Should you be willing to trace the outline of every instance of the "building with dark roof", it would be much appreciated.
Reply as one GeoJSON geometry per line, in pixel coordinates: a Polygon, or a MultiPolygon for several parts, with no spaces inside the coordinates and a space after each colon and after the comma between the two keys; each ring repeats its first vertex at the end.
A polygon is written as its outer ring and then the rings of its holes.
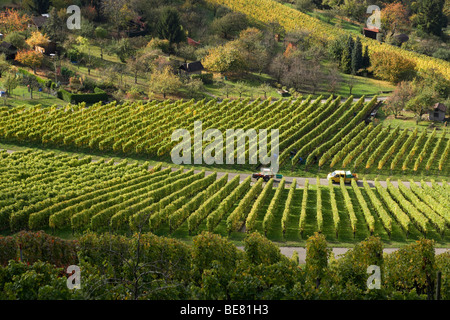
{"type": "Polygon", "coordinates": [[[47,16],[42,15],[40,16],[34,16],[31,18],[32,22],[33,23],[28,26],[30,27],[34,25],[37,29],[41,29],[45,24],[48,18],[47,16]]]}
{"type": "Polygon", "coordinates": [[[179,67],[179,70],[189,75],[192,74],[200,74],[204,68],[201,62],[199,61],[194,61],[196,62],[186,63],[184,64],[179,67]]]}
{"type": "Polygon", "coordinates": [[[10,43],[3,41],[1,41],[0,44],[0,53],[1,53],[5,54],[6,60],[14,60],[18,50],[17,49],[15,46],[10,43]]]}

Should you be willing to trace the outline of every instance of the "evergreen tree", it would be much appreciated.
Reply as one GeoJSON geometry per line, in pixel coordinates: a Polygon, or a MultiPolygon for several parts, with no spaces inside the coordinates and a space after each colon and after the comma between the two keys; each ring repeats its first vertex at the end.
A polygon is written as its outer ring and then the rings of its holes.
{"type": "Polygon", "coordinates": [[[446,26],[447,22],[447,19],[443,11],[445,0],[418,0],[417,3],[417,15],[416,19],[417,27],[425,32],[438,36],[442,36],[442,28],[446,26]]]}
{"type": "Polygon", "coordinates": [[[363,60],[363,68],[366,69],[370,67],[370,59],[368,50],[368,46],[366,45],[364,49],[363,60]]]}
{"type": "Polygon", "coordinates": [[[354,46],[352,51],[351,62],[351,70],[352,74],[357,74],[358,70],[362,68],[363,68],[363,57],[362,46],[360,38],[358,37],[354,43],[354,46]]]}
{"type": "Polygon", "coordinates": [[[353,36],[348,35],[347,42],[342,52],[340,64],[341,71],[349,75],[352,71],[352,57],[354,45],[354,41],[352,37],[353,36]]]}
{"type": "Polygon", "coordinates": [[[58,13],[57,9],[53,7],[49,13],[49,17],[46,22],[43,28],[43,32],[52,40],[56,42],[61,43],[67,38],[67,29],[66,22],[63,16],[64,12],[58,13]]]}
{"type": "Polygon", "coordinates": [[[166,8],[162,13],[159,22],[157,26],[157,31],[160,38],[164,39],[169,40],[170,45],[175,43],[179,43],[185,40],[185,34],[180,23],[180,19],[179,15],[177,11],[171,8],[166,8]]]}

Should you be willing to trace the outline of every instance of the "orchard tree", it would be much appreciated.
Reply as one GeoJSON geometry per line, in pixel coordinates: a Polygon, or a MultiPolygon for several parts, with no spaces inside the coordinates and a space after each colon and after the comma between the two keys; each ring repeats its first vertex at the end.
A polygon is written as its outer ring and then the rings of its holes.
{"type": "Polygon", "coordinates": [[[0,11],[0,32],[4,34],[8,34],[12,32],[22,31],[27,29],[28,22],[30,21],[30,17],[26,14],[22,14],[18,11],[10,9],[0,11]]]}
{"type": "Polygon", "coordinates": [[[213,20],[211,27],[212,31],[219,35],[221,37],[225,39],[229,39],[232,37],[237,35],[240,31],[245,29],[248,24],[246,16],[244,14],[235,12],[230,12],[220,18],[213,20]]]}
{"type": "Polygon", "coordinates": [[[398,84],[390,97],[386,100],[384,109],[389,113],[394,114],[395,118],[406,108],[407,102],[413,98],[416,92],[416,90],[412,83],[413,82],[403,81],[398,84]]]}
{"type": "Polygon", "coordinates": [[[2,78],[2,75],[6,72],[11,68],[11,66],[7,60],[5,54],[1,53],[3,54],[0,54],[0,78],[2,78]]]}
{"type": "Polygon", "coordinates": [[[14,31],[5,36],[4,41],[9,43],[11,44],[18,49],[23,49],[28,48],[28,45],[27,45],[25,36],[20,33],[22,32],[14,31]]]}
{"type": "Polygon", "coordinates": [[[406,107],[409,110],[413,112],[416,117],[416,125],[421,119],[422,115],[426,114],[437,101],[438,94],[431,88],[422,84],[417,84],[417,89],[416,89],[418,93],[412,99],[407,102],[406,107]]]}
{"type": "Polygon", "coordinates": [[[386,5],[380,12],[381,16],[381,21],[382,29],[388,34],[393,35],[397,32],[405,32],[408,30],[410,23],[407,6],[399,2],[395,2],[386,5]]]}
{"type": "Polygon", "coordinates": [[[30,94],[30,98],[33,99],[33,91],[39,87],[39,84],[35,76],[29,75],[24,75],[22,78],[22,85],[24,85],[27,87],[28,91],[30,94]]]}
{"type": "Polygon", "coordinates": [[[194,98],[199,96],[200,95],[201,95],[204,90],[204,85],[202,80],[197,78],[192,79],[191,77],[191,79],[187,79],[187,80],[184,84],[184,86],[186,89],[190,98],[194,98]]]}
{"type": "Polygon", "coordinates": [[[36,69],[42,65],[44,59],[43,54],[34,50],[21,50],[23,51],[19,51],[16,55],[15,60],[33,69],[34,74],[36,74],[36,69]]]}
{"type": "Polygon", "coordinates": [[[49,37],[46,35],[38,31],[34,31],[30,34],[32,35],[26,40],[26,42],[30,48],[34,48],[38,46],[45,46],[49,41],[49,37]]]}
{"type": "Polygon", "coordinates": [[[205,68],[213,72],[224,73],[242,72],[246,70],[247,66],[245,58],[242,52],[238,47],[234,41],[225,44],[225,45],[216,47],[209,50],[208,55],[201,61],[205,68]]]}
{"type": "Polygon", "coordinates": [[[100,57],[102,61],[103,59],[103,46],[105,45],[107,36],[108,36],[108,31],[102,27],[98,26],[94,31],[96,40],[99,45],[100,49],[100,57]]]}
{"type": "MultiPolygon", "coordinates": [[[[88,38],[82,37],[83,36],[79,36],[75,39],[78,44],[83,50],[83,51],[87,51],[88,56],[87,57],[87,61],[85,61],[88,69],[88,75],[90,75],[91,67],[92,65],[91,60],[91,46],[88,38]]],[[[85,59],[84,56],[83,59],[85,59]]]]}
{"type": "Polygon", "coordinates": [[[239,98],[242,98],[242,95],[247,92],[249,91],[249,89],[247,85],[242,81],[238,81],[235,85],[235,89],[238,94],[239,94],[239,98]]]}
{"type": "Polygon", "coordinates": [[[108,19],[111,24],[116,27],[117,37],[119,37],[120,32],[120,28],[127,27],[129,20],[131,20],[137,15],[129,6],[130,1],[126,0],[102,0],[102,9],[104,14],[108,19]]]}
{"type": "Polygon", "coordinates": [[[267,95],[272,89],[272,87],[267,83],[265,82],[261,84],[258,88],[259,91],[264,94],[264,99],[267,99],[267,95]]]}
{"type": "Polygon", "coordinates": [[[171,67],[167,66],[162,70],[156,70],[151,74],[149,84],[149,89],[150,93],[157,93],[162,94],[165,100],[167,94],[174,93],[182,86],[182,83],[178,76],[173,73],[171,67]]]}
{"type": "Polygon", "coordinates": [[[128,71],[132,73],[134,77],[134,83],[137,84],[137,79],[140,74],[144,74],[148,72],[152,69],[153,65],[153,61],[163,53],[159,50],[147,48],[137,51],[135,55],[127,59],[127,67],[128,71]]]}
{"type": "Polygon", "coordinates": [[[6,75],[6,77],[4,83],[5,86],[9,96],[10,96],[13,94],[13,90],[16,89],[19,84],[19,80],[18,76],[14,73],[11,72],[6,75]]]}
{"type": "Polygon", "coordinates": [[[255,28],[248,28],[240,33],[239,39],[236,40],[236,45],[241,48],[247,64],[249,70],[258,72],[261,74],[262,72],[268,64],[270,57],[265,46],[262,41],[263,41],[264,34],[259,30],[255,28]]]}

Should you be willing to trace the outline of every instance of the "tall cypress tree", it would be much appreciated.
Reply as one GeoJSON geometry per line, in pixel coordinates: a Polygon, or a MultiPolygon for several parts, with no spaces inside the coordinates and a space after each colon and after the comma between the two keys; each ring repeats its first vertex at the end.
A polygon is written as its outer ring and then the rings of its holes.
{"type": "Polygon", "coordinates": [[[160,38],[164,39],[169,40],[170,45],[175,43],[179,43],[185,40],[185,35],[180,23],[179,15],[177,11],[173,9],[168,7],[161,14],[159,22],[157,26],[157,31],[160,38]]]}
{"type": "Polygon", "coordinates": [[[363,68],[366,69],[370,67],[370,59],[368,50],[368,46],[367,45],[364,47],[363,62],[363,68]]]}
{"type": "Polygon", "coordinates": [[[341,71],[349,75],[352,71],[352,55],[354,44],[353,38],[349,35],[346,46],[344,46],[344,49],[342,53],[340,67],[341,67],[341,71]]]}
{"type": "Polygon", "coordinates": [[[358,37],[354,43],[354,46],[352,51],[351,66],[351,73],[355,75],[358,71],[359,69],[363,68],[363,57],[362,46],[360,38],[358,37]]]}

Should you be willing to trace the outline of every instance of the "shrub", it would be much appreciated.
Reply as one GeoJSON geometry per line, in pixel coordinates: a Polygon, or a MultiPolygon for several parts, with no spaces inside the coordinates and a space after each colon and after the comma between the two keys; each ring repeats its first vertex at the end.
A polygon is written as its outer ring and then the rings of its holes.
{"type": "Polygon", "coordinates": [[[238,250],[234,244],[218,235],[208,232],[204,232],[193,238],[192,255],[193,275],[196,280],[200,280],[201,276],[205,270],[210,269],[214,263],[212,262],[217,261],[220,265],[226,269],[235,269],[239,254],[238,250]]]}
{"type": "Polygon", "coordinates": [[[324,235],[316,232],[315,234],[307,239],[306,248],[306,264],[305,269],[308,279],[315,282],[317,289],[319,286],[321,281],[326,275],[328,268],[328,258],[330,255],[331,249],[327,248],[327,243],[324,235]]]}
{"type": "Polygon", "coordinates": [[[257,232],[254,232],[248,235],[247,235],[244,241],[245,255],[245,259],[249,262],[257,265],[261,264],[265,264],[270,265],[279,262],[282,258],[281,254],[280,249],[264,236],[257,232]]]}
{"type": "Polygon", "coordinates": [[[200,79],[203,83],[204,84],[213,84],[213,73],[204,73],[202,74],[195,74],[190,77],[193,79],[200,79]]]}
{"type": "Polygon", "coordinates": [[[419,294],[427,294],[431,296],[433,294],[436,274],[436,268],[434,246],[434,240],[422,239],[386,256],[385,261],[385,284],[397,291],[406,293],[414,290],[419,294]]]}
{"type": "Polygon", "coordinates": [[[371,67],[369,67],[369,71],[373,72],[376,77],[395,83],[405,80],[411,80],[415,73],[416,64],[411,60],[402,56],[402,55],[393,52],[383,51],[372,53],[371,58],[371,67]]]}
{"type": "Polygon", "coordinates": [[[349,284],[353,285],[363,291],[366,287],[368,275],[367,268],[371,265],[375,265],[381,268],[383,267],[383,246],[380,237],[371,236],[366,240],[359,243],[352,249],[346,252],[343,257],[338,260],[337,276],[342,285],[346,286],[349,284]]]}

